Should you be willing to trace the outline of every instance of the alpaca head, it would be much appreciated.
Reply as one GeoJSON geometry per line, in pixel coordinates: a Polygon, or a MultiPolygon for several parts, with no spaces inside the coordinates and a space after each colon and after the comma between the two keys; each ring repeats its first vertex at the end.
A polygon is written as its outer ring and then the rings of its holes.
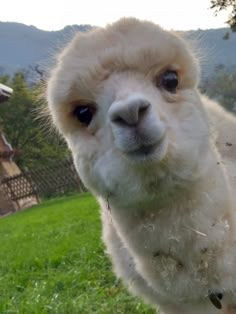
{"type": "Polygon", "coordinates": [[[103,29],[97,29],[88,33],[78,34],[62,53],[48,83],[47,97],[53,121],[66,140],[72,152],[77,171],[84,182],[94,193],[103,197],[113,197],[115,202],[136,204],[156,196],[157,190],[170,185],[174,178],[185,181],[193,180],[200,175],[206,165],[209,148],[209,127],[205,112],[196,88],[198,77],[198,65],[190,50],[179,36],[163,30],[156,25],[130,18],[121,20],[103,29]]]}

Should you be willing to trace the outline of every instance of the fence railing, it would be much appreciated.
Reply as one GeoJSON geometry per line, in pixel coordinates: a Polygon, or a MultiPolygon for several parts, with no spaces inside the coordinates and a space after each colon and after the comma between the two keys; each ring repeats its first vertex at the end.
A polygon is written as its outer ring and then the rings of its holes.
{"type": "Polygon", "coordinates": [[[9,199],[17,203],[21,200],[27,198],[31,197],[42,198],[47,198],[52,197],[71,192],[82,192],[86,191],[86,190],[75,170],[73,163],[71,159],[67,159],[54,165],[38,169],[37,170],[25,171],[17,175],[5,178],[1,180],[0,186],[9,199]]]}

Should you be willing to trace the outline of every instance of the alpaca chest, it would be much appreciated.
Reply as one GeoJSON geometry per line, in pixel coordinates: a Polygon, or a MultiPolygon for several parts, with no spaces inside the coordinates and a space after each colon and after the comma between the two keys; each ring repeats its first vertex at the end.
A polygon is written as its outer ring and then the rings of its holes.
{"type": "Polygon", "coordinates": [[[128,214],[122,225],[115,220],[114,223],[123,242],[130,252],[130,255],[133,257],[136,269],[151,285],[160,295],[169,297],[170,293],[176,301],[202,298],[207,296],[210,290],[218,289],[222,284],[222,280],[221,275],[218,269],[219,255],[219,247],[224,241],[224,234],[225,226],[223,223],[214,226],[216,233],[222,236],[217,238],[217,244],[212,241],[210,234],[204,233],[206,230],[199,231],[196,226],[189,226],[186,221],[181,224],[177,221],[171,224],[165,224],[153,214],[149,214],[148,219],[145,217],[129,220],[128,214]]]}

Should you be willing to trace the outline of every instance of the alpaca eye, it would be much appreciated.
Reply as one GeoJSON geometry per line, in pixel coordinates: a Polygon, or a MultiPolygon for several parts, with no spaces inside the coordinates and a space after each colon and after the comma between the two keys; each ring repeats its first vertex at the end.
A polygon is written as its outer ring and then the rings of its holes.
{"type": "Polygon", "coordinates": [[[83,124],[87,126],[90,124],[95,113],[95,109],[94,106],[90,105],[79,105],[78,107],[77,105],[73,111],[73,114],[78,120],[79,121],[83,124]]]}
{"type": "Polygon", "coordinates": [[[163,88],[172,93],[176,93],[176,90],[178,86],[178,75],[176,71],[172,70],[167,70],[161,77],[160,84],[163,88]]]}

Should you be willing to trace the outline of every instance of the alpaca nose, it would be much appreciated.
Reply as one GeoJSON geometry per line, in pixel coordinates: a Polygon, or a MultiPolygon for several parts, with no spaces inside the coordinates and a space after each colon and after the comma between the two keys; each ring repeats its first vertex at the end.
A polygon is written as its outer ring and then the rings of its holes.
{"type": "Polygon", "coordinates": [[[109,110],[109,115],[111,122],[117,125],[124,126],[135,126],[139,124],[139,123],[147,113],[150,106],[150,104],[147,100],[140,98],[137,98],[133,99],[128,99],[125,101],[117,101],[112,104],[109,110]]]}

